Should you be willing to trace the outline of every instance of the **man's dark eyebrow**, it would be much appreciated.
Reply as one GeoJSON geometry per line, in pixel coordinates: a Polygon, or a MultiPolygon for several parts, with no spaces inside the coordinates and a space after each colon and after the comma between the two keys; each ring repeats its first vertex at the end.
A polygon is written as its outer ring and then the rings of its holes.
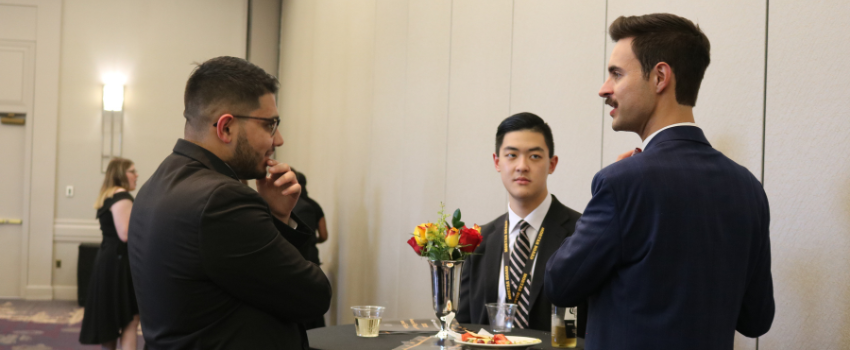
{"type": "MultiPolygon", "coordinates": [[[[537,146],[529,149],[528,152],[541,151],[541,152],[545,150],[541,147],[537,146]]],[[[518,148],[510,146],[505,146],[504,149],[506,151],[520,151],[518,148]]]]}
{"type": "Polygon", "coordinates": [[[608,67],[608,72],[610,73],[614,73],[616,71],[621,71],[623,70],[619,67],[614,65],[612,65],[608,67]]]}

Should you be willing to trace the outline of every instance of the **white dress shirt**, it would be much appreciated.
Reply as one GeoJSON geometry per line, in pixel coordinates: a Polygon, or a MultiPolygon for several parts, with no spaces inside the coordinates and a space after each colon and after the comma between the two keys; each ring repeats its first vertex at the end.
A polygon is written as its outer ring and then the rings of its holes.
{"type": "Polygon", "coordinates": [[[642,151],[646,151],[646,147],[655,136],[662,131],[663,131],[670,128],[680,126],[691,126],[698,127],[696,123],[688,122],[684,122],[682,123],[678,123],[669,125],[659,130],[658,130],[652,134],[644,140],[641,149],[642,151]]]}
{"type": "MultiPolygon", "coordinates": [[[[519,217],[510,207],[508,203],[508,227],[510,228],[509,237],[509,247],[511,252],[520,232],[520,228],[519,224],[520,220],[524,220],[529,223],[530,227],[526,231],[532,249],[545,217],[548,212],[552,202],[552,197],[548,192],[546,197],[542,203],[524,218],[519,217]]],[[[505,302],[506,294],[504,279],[504,258],[502,258],[499,270],[499,282],[498,301],[505,302]]],[[[534,269],[536,265],[537,255],[532,263],[531,271],[529,275],[529,279],[524,288],[530,288],[530,284],[534,269]]],[[[503,231],[496,234],[503,235],[503,231]]],[[[538,276],[541,278],[544,276],[538,276]]]]}

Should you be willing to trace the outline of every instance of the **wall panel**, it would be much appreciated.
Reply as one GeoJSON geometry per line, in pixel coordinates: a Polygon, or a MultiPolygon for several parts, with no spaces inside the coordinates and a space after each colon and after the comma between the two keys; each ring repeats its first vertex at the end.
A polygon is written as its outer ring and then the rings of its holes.
{"type": "Polygon", "coordinates": [[[510,108],[512,20],[513,2],[509,0],[455,0],[453,4],[449,112],[447,130],[446,209],[451,212],[456,208],[463,209],[465,222],[483,224],[506,211],[506,193],[499,177],[494,171],[492,155],[494,148],[494,131],[500,121],[509,115],[510,108]]]}
{"type": "MultiPolygon", "coordinates": [[[[559,158],[559,164],[553,174],[549,176],[548,189],[563,203],[574,210],[582,211],[591,197],[590,184],[593,176],[600,168],[602,126],[599,117],[603,103],[596,95],[603,76],[599,71],[604,53],[604,42],[601,34],[605,25],[605,2],[594,2],[580,7],[569,1],[551,0],[539,1],[519,0],[515,2],[513,37],[510,114],[526,111],[537,114],[549,124],[553,132],[556,154],[559,158]]],[[[493,140],[497,124],[489,128],[483,128],[493,140]]]]}
{"type": "Polygon", "coordinates": [[[354,319],[348,306],[376,301],[376,290],[380,287],[377,277],[378,269],[376,255],[381,253],[375,245],[377,236],[368,222],[374,209],[366,200],[367,190],[367,176],[371,157],[370,152],[372,118],[374,99],[374,87],[375,17],[376,1],[342,2],[341,11],[345,18],[341,23],[342,34],[338,43],[344,54],[336,59],[347,58],[334,64],[334,70],[340,69],[334,79],[340,79],[339,96],[341,103],[338,110],[333,111],[333,120],[341,127],[339,138],[335,140],[336,146],[331,152],[337,153],[337,188],[335,201],[338,221],[335,231],[339,238],[338,257],[347,267],[338,269],[339,289],[348,292],[340,295],[337,320],[342,323],[353,323],[354,319]]]}
{"type": "Polygon", "coordinates": [[[777,308],[772,330],[760,339],[760,349],[782,349],[798,343],[812,349],[850,349],[850,254],[850,159],[842,151],[850,147],[850,119],[846,112],[850,106],[846,98],[850,73],[845,67],[850,48],[847,43],[850,20],[850,3],[837,1],[816,2],[770,1],[765,166],[764,182],[771,206],[772,267],[777,308]]]}
{"type": "MultiPolygon", "coordinates": [[[[395,212],[404,219],[400,232],[410,234],[415,226],[424,222],[436,220],[440,202],[445,201],[446,185],[446,160],[447,138],[446,133],[449,105],[450,55],[452,23],[452,0],[447,0],[409,0],[407,36],[405,107],[403,116],[404,156],[398,163],[403,169],[402,207],[395,212]]],[[[399,253],[399,294],[398,315],[413,317],[433,317],[433,310],[429,302],[430,292],[429,268],[426,259],[415,255],[405,243],[409,236],[397,236],[399,253]]]]}
{"type": "Polygon", "coordinates": [[[367,280],[375,283],[366,283],[370,288],[363,293],[369,296],[361,301],[387,306],[386,318],[395,319],[405,316],[399,313],[399,303],[410,303],[409,296],[398,293],[400,284],[407,281],[404,267],[398,264],[400,254],[413,255],[412,251],[402,244],[409,235],[406,231],[406,218],[396,212],[405,207],[406,200],[400,195],[404,187],[404,168],[397,163],[405,157],[404,143],[408,140],[404,127],[405,98],[408,13],[408,0],[379,0],[375,10],[374,83],[373,110],[368,158],[369,166],[363,195],[368,212],[365,216],[367,223],[367,246],[360,252],[368,262],[364,267],[371,268],[372,276],[367,280]]]}

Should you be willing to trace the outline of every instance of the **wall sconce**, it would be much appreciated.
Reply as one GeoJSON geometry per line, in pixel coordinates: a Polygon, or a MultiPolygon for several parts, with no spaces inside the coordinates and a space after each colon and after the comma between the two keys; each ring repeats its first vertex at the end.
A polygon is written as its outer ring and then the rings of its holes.
{"type": "Polygon", "coordinates": [[[123,129],[124,83],[126,79],[116,74],[113,74],[108,76],[104,77],[102,107],[102,163],[101,170],[104,174],[111,159],[122,155],[123,129]]]}

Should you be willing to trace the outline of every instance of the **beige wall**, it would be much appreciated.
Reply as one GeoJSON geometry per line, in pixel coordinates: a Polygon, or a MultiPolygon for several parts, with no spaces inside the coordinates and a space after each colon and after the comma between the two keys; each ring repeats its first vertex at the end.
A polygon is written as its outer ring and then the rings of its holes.
{"type": "MultiPolygon", "coordinates": [[[[431,317],[427,264],[404,244],[413,225],[435,218],[440,200],[450,209],[463,207],[467,222],[485,223],[505,211],[505,193],[491,164],[494,131],[500,120],[515,112],[537,112],[552,125],[561,164],[549,182],[551,192],[574,209],[582,210],[590,197],[589,184],[594,173],[620,153],[641,144],[636,135],[612,132],[608,110],[597,96],[612,45],[605,34],[608,24],[621,15],[668,11],[696,20],[712,41],[712,61],[703,84],[695,115],[713,145],[765,181],[773,212],[772,234],[777,313],[774,329],[760,340],[762,349],[784,348],[782,344],[803,344],[816,335],[821,348],[850,347],[849,280],[841,273],[850,263],[848,206],[850,165],[842,156],[826,156],[831,149],[847,145],[848,120],[836,104],[847,91],[846,78],[836,71],[849,52],[841,40],[848,29],[848,7],[834,2],[805,7],[791,2],[771,3],[769,20],[767,1],[664,1],[660,0],[591,2],[510,0],[441,0],[310,1],[288,0],[283,7],[280,107],[286,144],[277,156],[308,174],[311,196],[324,206],[332,239],[320,247],[326,270],[334,280],[336,297],[332,318],[341,324],[353,321],[347,306],[374,303],[388,306],[388,317],[431,317]],[[765,57],[767,27],[771,29],[769,55],[765,57]]],[[[757,341],[737,335],[735,349],[757,349],[757,341]]]]}
{"type": "Polygon", "coordinates": [[[244,57],[246,48],[247,2],[243,0],[204,0],[182,1],[157,0],[141,1],[67,0],[63,3],[60,72],[59,122],[55,214],[54,258],[63,260],[62,268],[53,268],[54,297],[76,299],[76,249],[80,242],[88,241],[99,242],[100,234],[92,207],[103,178],[100,170],[101,90],[103,73],[116,72],[126,75],[123,155],[134,161],[140,175],[138,186],[145,182],[183,134],[182,100],[185,81],[196,63],[221,55],[244,57]],[[75,195],[69,198],[63,194],[67,185],[75,186],[75,195]]]}
{"type": "Polygon", "coordinates": [[[602,101],[593,97],[602,78],[604,3],[576,8],[559,1],[526,2],[498,1],[369,1],[283,1],[280,105],[285,143],[277,157],[307,173],[310,195],[324,206],[330,229],[330,240],[320,246],[325,270],[333,277],[337,297],[330,318],[342,324],[353,321],[347,306],[366,303],[388,305],[388,317],[430,317],[428,266],[404,244],[416,223],[436,220],[440,201],[450,210],[461,206],[466,222],[484,224],[506,210],[506,194],[491,162],[497,123],[512,113],[528,110],[542,114],[556,128],[555,143],[562,162],[550,181],[552,192],[571,207],[581,210],[590,197],[589,182],[601,165],[602,101]]]}
{"type": "Polygon", "coordinates": [[[847,114],[850,73],[846,68],[850,47],[847,42],[850,25],[850,3],[844,1],[806,2],[770,1],[764,184],[771,206],[772,253],[774,284],[777,310],[775,322],[770,333],[760,339],[760,349],[784,349],[796,344],[812,349],[850,349],[850,198],[850,158],[843,154],[850,144],[850,118],[847,114]]]}

